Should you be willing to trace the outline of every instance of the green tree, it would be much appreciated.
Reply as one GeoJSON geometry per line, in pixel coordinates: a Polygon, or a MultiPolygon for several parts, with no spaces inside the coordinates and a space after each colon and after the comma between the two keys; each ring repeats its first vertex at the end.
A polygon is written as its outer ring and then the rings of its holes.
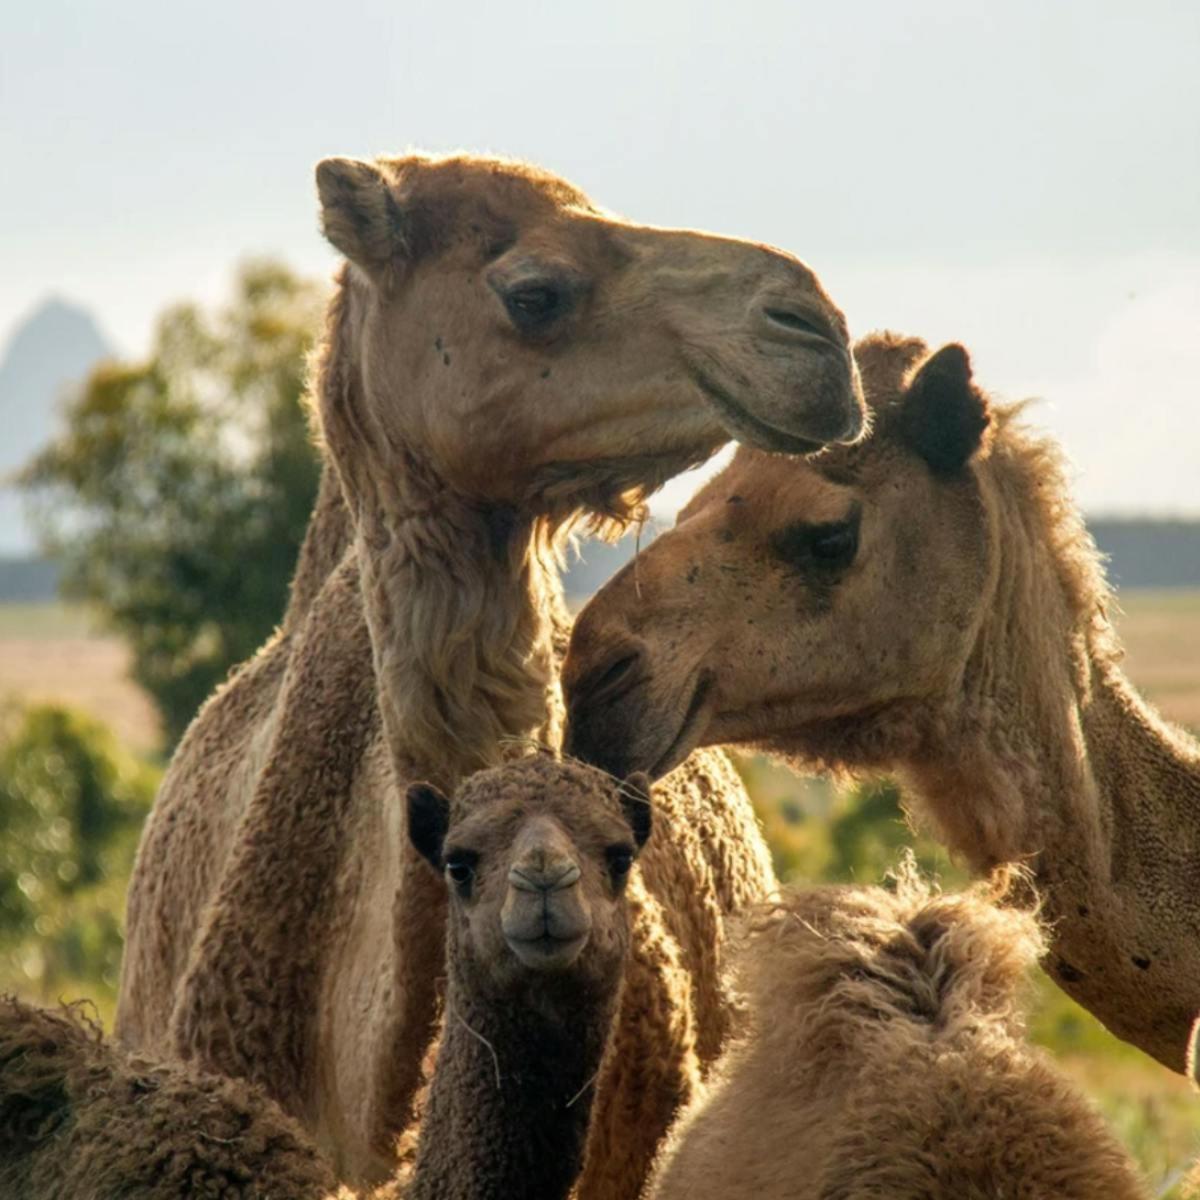
{"type": "Polygon", "coordinates": [[[114,986],[121,947],[120,915],[124,888],[133,858],[138,830],[150,805],[157,782],[157,772],[119,749],[108,730],[81,714],[55,706],[37,706],[22,712],[7,710],[0,715],[0,966],[5,966],[3,987],[36,985],[49,995],[64,980],[87,980],[114,986]]]}
{"type": "Polygon", "coordinates": [[[260,261],[243,267],[232,304],[213,315],[187,304],[170,310],[161,318],[151,356],[143,363],[108,363],[98,368],[66,408],[65,433],[29,466],[23,476],[46,551],[64,564],[63,593],[93,603],[133,650],[133,675],[155,699],[170,743],[176,741],[205,697],[236,663],[253,653],[278,621],[316,490],[319,470],[301,404],[307,358],[319,320],[321,290],[278,264],[260,261]]]}

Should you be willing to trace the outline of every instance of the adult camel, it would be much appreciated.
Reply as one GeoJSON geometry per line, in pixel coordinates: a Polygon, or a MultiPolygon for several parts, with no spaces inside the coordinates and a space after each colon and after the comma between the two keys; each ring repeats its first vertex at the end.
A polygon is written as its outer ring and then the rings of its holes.
{"type": "MultiPolygon", "coordinates": [[[[375,1181],[393,1170],[397,1134],[411,1122],[424,1059],[438,1024],[445,890],[409,848],[402,802],[406,781],[423,778],[448,791],[466,774],[500,759],[506,740],[556,740],[560,718],[556,667],[566,639],[555,554],[563,529],[584,512],[620,521],[663,479],[706,456],[731,435],[765,448],[803,451],[860,434],[863,404],[843,318],[803,263],[762,246],[696,232],[641,227],[601,211],[569,183],[528,166],[475,157],[326,160],[316,170],[325,234],[348,260],[338,278],[312,388],[326,471],[280,632],[208,702],[179,746],[144,832],[129,896],[117,1034],[130,1047],[256,1081],[315,1133],[348,1181],[375,1181]]],[[[723,911],[692,912],[686,880],[660,873],[662,923],[686,969],[695,1005],[694,1031],[678,1035],[669,1077],[648,1083],[638,1072],[656,1064],[659,1012],[624,1012],[618,1023],[641,1050],[600,1078],[594,1112],[616,1152],[592,1156],[580,1195],[630,1194],[687,1084],[687,1056],[712,1061],[728,1019],[714,964],[723,916],[759,898],[772,877],[749,806],[727,763],[710,757],[686,766],[676,783],[698,820],[675,833],[687,863],[714,876],[723,911]]]]}
{"type": "Polygon", "coordinates": [[[736,744],[766,748],[808,767],[896,771],[949,846],[977,869],[1023,860],[1035,871],[1051,933],[1047,972],[1113,1032],[1181,1071],[1200,1001],[1200,745],[1159,717],[1123,675],[1100,559],[1067,490],[1057,446],[1023,427],[1018,409],[993,406],[975,384],[966,350],[953,344],[933,354],[918,340],[883,334],[855,347],[876,427],[867,441],[803,462],[743,451],[683,509],[677,525],[640,556],[636,570],[612,579],[578,619],[564,679],[570,701],[569,749],[612,770],[666,770],[697,745],[736,744]]]}

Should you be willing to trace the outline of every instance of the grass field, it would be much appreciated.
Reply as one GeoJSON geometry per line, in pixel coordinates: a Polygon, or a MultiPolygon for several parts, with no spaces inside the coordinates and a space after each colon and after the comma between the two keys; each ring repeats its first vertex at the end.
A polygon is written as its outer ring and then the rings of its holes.
{"type": "MultiPolygon", "coordinates": [[[[1084,1085],[1143,1164],[1156,1196],[1175,1198],[1181,1170],[1200,1154],[1200,1100],[1185,1081],[1113,1037],[1042,977],[1036,981],[1031,1028],[1035,1039],[1052,1048],[1059,1062],[1084,1085]]],[[[57,701],[78,707],[111,725],[120,739],[132,748],[148,754],[158,745],[159,731],[153,708],[126,675],[129,655],[120,643],[98,631],[86,610],[60,605],[0,607],[0,704],[7,699],[57,701]]],[[[1200,592],[1130,593],[1122,596],[1117,626],[1126,649],[1126,668],[1136,684],[1170,719],[1200,731],[1200,592]]],[[[754,790],[760,805],[779,804],[789,792],[804,788],[820,813],[832,794],[826,784],[801,785],[778,769],[755,769],[754,790]]]]}

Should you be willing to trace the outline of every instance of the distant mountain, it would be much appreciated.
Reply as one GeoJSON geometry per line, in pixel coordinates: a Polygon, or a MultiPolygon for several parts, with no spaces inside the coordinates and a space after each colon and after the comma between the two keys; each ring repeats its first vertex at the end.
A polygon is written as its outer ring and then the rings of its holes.
{"type": "Polygon", "coordinates": [[[0,554],[22,554],[31,551],[35,542],[26,522],[19,496],[2,478],[21,466],[50,440],[55,430],[60,397],[67,387],[80,381],[98,361],[114,353],[92,316],[83,309],[59,299],[45,301],[17,326],[0,355],[0,554]]]}

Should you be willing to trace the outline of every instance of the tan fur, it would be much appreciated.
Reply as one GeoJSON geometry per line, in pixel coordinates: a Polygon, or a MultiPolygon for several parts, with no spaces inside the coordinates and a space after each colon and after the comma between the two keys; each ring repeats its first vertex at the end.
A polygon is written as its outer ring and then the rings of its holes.
{"type": "Polygon", "coordinates": [[[0,997],[0,1194],[8,1200],[177,1200],[203,1197],[215,1200],[319,1200],[332,1190],[334,1177],[297,1124],[255,1089],[240,1082],[170,1066],[153,1065],[121,1053],[101,1040],[99,1028],[78,1005],[53,1013],[0,997]]]}
{"type": "MultiPolygon", "coordinates": [[[[1200,890],[1200,747],[1139,699],[1121,671],[1106,586],[1094,546],[1069,496],[1057,447],[1026,429],[1018,408],[983,408],[989,424],[963,467],[939,475],[913,450],[914,438],[951,438],[980,429],[967,423],[954,433],[953,408],[987,405],[967,377],[931,410],[910,402],[929,353],[919,341],[879,334],[856,348],[877,430],[867,442],[801,462],[743,452],[684,509],[676,526],[641,555],[636,568],[608,584],[577,621],[566,677],[575,715],[571,742],[625,748],[617,761],[597,753],[613,769],[647,768],[673,743],[673,757],[696,745],[742,743],[781,753],[807,767],[898,772],[919,815],[930,819],[952,849],[981,871],[1012,860],[1029,864],[1043,893],[1052,936],[1045,966],[1060,985],[1118,1035],[1181,1071],[1191,1023],[1200,1009],[1200,890]],[[780,555],[780,539],[801,526],[848,520],[861,510],[858,553],[848,568],[830,573],[780,555]],[[592,695],[597,674],[631,653],[637,660],[617,704],[592,695]]],[[[966,353],[950,348],[941,362],[964,364],[966,353]]]]}
{"type": "Polygon", "coordinates": [[[1129,1159],[1097,1113],[1045,1057],[1025,1043],[1017,990],[1042,944],[1032,915],[997,903],[986,887],[956,895],[933,895],[908,867],[893,888],[845,887],[790,891],[780,904],[762,907],[753,919],[737,959],[750,1010],[750,1029],[731,1048],[714,1085],[674,1135],[652,1193],[655,1200],[698,1200],[750,1195],[762,1200],[1128,1200],[1146,1196],[1129,1159]]]}
{"type": "MultiPolygon", "coordinates": [[[[446,912],[440,884],[408,848],[400,802],[407,780],[429,778],[444,788],[530,739],[553,741],[560,721],[557,670],[566,632],[555,562],[564,529],[586,513],[622,520],[645,492],[734,433],[765,445],[793,446],[858,434],[861,399],[842,320],[807,269],[784,254],[706,234],[643,228],[599,212],[569,185],[518,163],[413,157],[365,164],[331,161],[318,172],[326,231],[352,261],[340,274],[312,392],[327,467],[281,631],[210,700],[180,745],[144,834],[128,900],[128,935],[116,1029],[126,1045],[258,1082],[315,1133],[347,1180],[378,1180],[390,1173],[441,1015],[436,985],[446,912]],[[523,334],[499,297],[533,272],[567,280],[575,306],[549,333],[523,334]]],[[[581,1195],[628,1197],[679,1100],[720,1047],[730,1016],[717,968],[724,919],[773,886],[770,864],[745,793],[724,758],[708,754],[688,764],[661,790],[665,829],[643,864],[646,889],[616,1041],[624,1061],[602,1080],[596,1103],[597,1136],[607,1148],[590,1156],[581,1195]]]]}

